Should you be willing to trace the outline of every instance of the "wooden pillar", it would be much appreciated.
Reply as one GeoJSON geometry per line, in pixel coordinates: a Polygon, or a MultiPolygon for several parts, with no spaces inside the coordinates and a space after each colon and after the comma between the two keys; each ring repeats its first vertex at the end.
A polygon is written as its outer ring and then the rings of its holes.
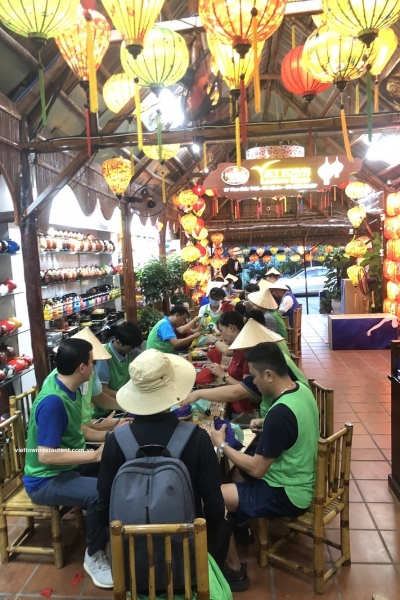
{"type": "MultiPolygon", "coordinates": [[[[166,207],[160,217],[158,221],[164,225],[159,233],[160,240],[159,245],[159,256],[161,260],[166,260],[166,227],[167,223],[166,214],[166,207]]],[[[170,300],[167,294],[162,301],[162,310],[164,314],[168,316],[170,312],[170,300]]]]}
{"type": "MultiPolygon", "coordinates": [[[[28,151],[22,150],[20,157],[20,192],[17,202],[18,223],[21,230],[21,247],[23,258],[27,300],[33,357],[37,383],[40,387],[50,371],[50,364],[48,354],[42,305],[40,269],[38,242],[38,233],[36,220],[32,214],[25,220],[21,221],[22,214],[33,201],[28,151]]],[[[20,128],[27,126],[23,123],[20,128]]]]}
{"type": "Polygon", "coordinates": [[[122,257],[124,282],[125,310],[127,320],[137,322],[136,286],[133,260],[133,256],[131,232],[132,214],[129,205],[125,202],[121,203],[122,223],[122,230],[123,234],[122,245],[122,257]]]}

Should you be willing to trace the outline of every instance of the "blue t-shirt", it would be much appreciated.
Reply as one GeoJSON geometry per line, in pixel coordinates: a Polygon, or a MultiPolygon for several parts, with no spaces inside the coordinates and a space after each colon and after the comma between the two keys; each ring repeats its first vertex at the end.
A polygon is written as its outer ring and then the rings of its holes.
{"type": "MultiPolygon", "coordinates": [[[[56,448],[60,447],[62,437],[68,426],[68,416],[62,400],[58,395],[49,395],[44,398],[37,407],[35,413],[35,418],[37,426],[37,446],[56,448]]],[[[24,475],[23,480],[24,485],[27,492],[33,491],[39,489],[49,482],[50,478],[33,477],[24,475]]],[[[71,392],[56,376],[55,380],[59,387],[66,393],[67,393],[72,402],[76,400],[76,392],[71,392]]]]}
{"type": "Polygon", "coordinates": [[[170,340],[168,339],[176,338],[176,332],[173,327],[168,317],[166,315],[162,320],[158,328],[157,332],[157,336],[160,340],[165,341],[170,340]]]}

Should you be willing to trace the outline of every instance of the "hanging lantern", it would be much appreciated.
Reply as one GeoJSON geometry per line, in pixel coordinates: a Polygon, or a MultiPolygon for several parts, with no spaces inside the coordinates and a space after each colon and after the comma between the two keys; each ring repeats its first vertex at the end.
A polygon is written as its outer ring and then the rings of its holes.
{"type": "Polygon", "coordinates": [[[192,270],[196,272],[198,276],[198,282],[201,286],[202,285],[206,282],[207,282],[210,277],[210,275],[206,266],[202,265],[198,265],[194,267],[192,267],[192,270]]]}
{"type": "Polygon", "coordinates": [[[387,284],[387,298],[392,301],[397,299],[399,295],[400,291],[399,286],[395,283],[388,281],[387,284]]]}
{"type": "Polygon", "coordinates": [[[316,258],[317,261],[321,263],[325,262],[327,259],[328,258],[324,255],[319,254],[316,258]]]}
{"type": "Polygon", "coordinates": [[[121,46],[121,61],[124,71],[130,75],[139,79],[139,86],[149,88],[158,96],[162,88],[170,86],[177,82],[183,77],[187,70],[189,65],[189,55],[187,46],[183,37],[179,34],[170,29],[154,26],[150,31],[145,39],[143,51],[136,60],[132,56],[126,46],[124,41],[121,46]]]}
{"type": "Polygon", "coordinates": [[[336,2],[328,2],[324,0],[323,8],[326,16],[327,22],[331,27],[348,35],[358,36],[358,39],[368,46],[374,41],[378,34],[379,30],[385,29],[397,21],[400,15],[400,0],[372,0],[368,2],[356,0],[339,0],[336,2]]]}
{"type": "Polygon", "coordinates": [[[387,258],[392,260],[399,261],[400,261],[400,240],[397,239],[395,240],[392,239],[387,242],[386,250],[387,248],[387,258]]]}
{"type": "Polygon", "coordinates": [[[265,251],[265,248],[263,247],[258,247],[256,250],[256,254],[261,258],[263,255],[265,251]]]}
{"type": "Polygon", "coordinates": [[[351,281],[355,288],[354,299],[354,307],[358,306],[357,305],[356,289],[358,284],[359,284],[359,278],[363,276],[364,274],[364,268],[360,266],[356,265],[353,265],[348,268],[347,269],[347,275],[348,277],[351,281]]]}
{"type": "Polygon", "coordinates": [[[348,256],[357,258],[362,256],[367,252],[367,248],[366,244],[360,241],[354,239],[348,243],[345,247],[345,252],[348,256]]]}
{"type": "Polygon", "coordinates": [[[383,262],[383,276],[387,279],[391,281],[395,281],[396,279],[396,262],[392,260],[386,259],[383,262]]]}
{"type": "Polygon", "coordinates": [[[200,244],[199,244],[195,246],[199,251],[201,256],[203,257],[204,256],[207,254],[206,250],[204,246],[200,244]]]}
{"type": "Polygon", "coordinates": [[[192,233],[192,235],[195,239],[200,240],[207,238],[208,234],[208,230],[204,227],[202,227],[200,231],[197,233],[196,234],[194,230],[192,233]]]}
{"type": "Polygon", "coordinates": [[[245,260],[244,256],[239,256],[238,258],[237,256],[237,260],[240,264],[244,264],[245,260]]]}
{"type": "Polygon", "coordinates": [[[77,17],[75,22],[71,27],[64,30],[55,40],[61,54],[70,68],[77,77],[84,90],[89,83],[90,85],[90,108],[91,112],[98,112],[97,85],[95,72],[97,71],[109,46],[111,29],[108,22],[102,14],[94,10],[85,10],[80,4],[77,11],[77,17]]]}
{"type": "Polygon", "coordinates": [[[400,238],[400,215],[393,217],[387,217],[384,222],[384,237],[387,239],[396,240],[400,238]]]}
{"type": "Polygon", "coordinates": [[[198,278],[198,276],[196,272],[191,269],[187,269],[183,274],[182,278],[188,287],[192,289],[196,286],[198,278]]]}
{"type": "Polygon", "coordinates": [[[307,103],[311,102],[316,95],[324,91],[330,87],[331,83],[324,83],[313,77],[309,71],[305,68],[302,56],[303,54],[304,45],[292,49],[283,59],[281,67],[281,71],[282,83],[289,92],[302,96],[307,103]]]}
{"type": "Polygon", "coordinates": [[[387,215],[391,216],[395,216],[400,214],[400,192],[395,192],[397,193],[389,193],[386,199],[386,209],[387,215]]]}
{"type": "Polygon", "coordinates": [[[199,250],[194,246],[190,245],[186,246],[181,250],[180,255],[183,261],[188,262],[194,262],[200,258],[200,254],[199,250]]]}
{"type": "Polygon", "coordinates": [[[192,192],[199,197],[203,196],[204,195],[206,190],[205,189],[203,185],[199,184],[197,184],[192,188],[192,192]]]}
{"type": "Polygon", "coordinates": [[[135,94],[135,87],[134,78],[125,73],[120,73],[110,77],[105,83],[103,87],[103,98],[106,105],[109,110],[117,114],[129,101],[135,94]]]}
{"type": "Polygon", "coordinates": [[[119,0],[116,2],[113,0],[104,0],[103,5],[110,17],[115,28],[120,33],[129,52],[135,58],[142,52],[144,41],[148,32],[150,31],[162,9],[165,0],[154,0],[150,1],[136,0],[119,0]]]}
{"type": "Polygon", "coordinates": [[[196,202],[198,201],[198,197],[190,190],[185,190],[180,193],[178,197],[179,205],[183,206],[187,208],[191,209],[196,202]]]}
{"type": "Polygon", "coordinates": [[[183,228],[186,232],[190,234],[193,230],[197,223],[197,217],[191,213],[190,213],[186,215],[184,215],[181,219],[181,224],[183,228]]]}
{"type": "Polygon", "coordinates": [[[352,208],[347,211],[347,216],[351,224],[354,228],[358,228],[359,227],[366,216],[366,212],[364,208],[363,207],[358,205],[352,208]]]}
{"type": "Polygon", "coordinates": [[[389,299],[385,299],[383,303],[383,311],[384,313],[397,314],[397,302],[394,302],[389,299]]]}
{"type": "Polygon", "coordinates": [[[348,197],[354,200],[357,200],[366,196],[372,192],[372,188],[367,184],[359,181],[355,181],[348,184],[345,189],[345,192],[348,197]]]}
{"type": "Polygon", "coordinates": [[[276,260],[279,262],[284,262],[286,259],[286,255],[283,253],[278,253],[276,256],[276,260]]]}
{"type": "Polygon", "coordinates": [[[219,258],[221,257],[223,253],[223,249],[220,247],[216,247],[213,252],[214,256],[215,257],[219,258]]]}
{"type": "MultiPolygon", "coordinates": [[[[161,161],[169,160],[175,156],[179,152],[180,148],[180,144],[167,144],[161,146],[161,161]]],[[[150,158],[154,160],[160,160],[160,155],[158,145],[148,146],[143,145],[142,150],[145,155],[150,158]]]]}
{"type": "Polygon", "coordinates": [[[225,260],[221,258],[214,258],[210,260],[210,263],[213,268],[217,270],[220,270],[225,263],[225,260]]]}
{"type": "Polygon", "coordinates": [[[106,181],[110,188],[116,196],[119,200],[125,192],[130,182],[132,176],[131,169],[131,164],[129,160],[119,157],[115,157],[102,163],[102,173],[106,181]]]}
{"type": "Polygon", "coordinates": [[[248,257],[250,253],[250,249],[246,247],[242,249],[242,253],[244,257],[248,257]]]}
{"type": "Polygon", "coordinates": [[[272,255],[276,255],[278,252],[278,248],[276,246],[272,246],[270,249],[270,251],[272,255]]]}
{"type": "Polygon", "coordinates": [[[203,248],[207,248],[208,244],[209,246],[209,241],[207,239],[203,239],[199,241],[199,244],[203,246],[205,247],[203,248]]]}
{"type": "Polygon", "coordinates": [[[298,254],[294,254],[290,256],[290,260],[295,263],[300,262],[302,259],[300,255],[298,254]]]}
{"type": "Polygon", "coordinates": [[[199,198],[197,202],[192,206],[192,209],[195,214],[197,217],[201,217],[206,207],[206,203],[204,199],[203,198],[199,198]]]}
{"type": "Polygon", "coordinates": [[[332,254],[334,250],[334,247],[330,245],[326,245],[328,246],[325,246],[324,251],[325,249],[326,254],[332,254]]]}
{"type": "MultiPolygon", "coordinates": [[[[193,229],[193,234],[199,235],[201,231],[202,231],[204,227],[204,223],[203,219],[199,218],[197,218],[196,224],[194,228],[193,229]]],[[[208,231],[207,234],[208,236],[208,231]]]]}
{"type": "Polygon", "coordinates": [[[312,262],[313,258],[313,257],[312,253],[306,253],[304,258],[306,262],[312,262]]]}
{"type": "Polygon", "coordinates": [[[37,42],[40,46],[49,39],[53,38],[71,27],[76,20],[77,11],[79,4],[79,0],[74,0],[67,2],[61,2],[58,0],[48,0],[45,2],[39,2],[36,0],[25,0],[17,4],[11,0],[1,0],[0,5],[0,20],[7,28],[22,36],[30,38],[33,42],[37,42]]]}
{"type": "Polygon", "coordinates": [[[371,62],[371,74],[378,77],[383,71],[394,52],[396,50],[398,41],[395,32],[390,27],[379,32],[374,44],[375,59],[371,62]]]}
{"type": "Polygon", "coordinates": [[[297,248],[297,250],[298,254],[303,255],[304,255],[305,249],[303,246],[299,245],[297,248]]]}
{"type": "Polygon", "coordinates": [[[219,232],[217,232],[212,234],[211,235],[211,240],[213,244],[217,247],[219,247],[222,243],[224,239],[224,237],[223,233],[219,232]]]}
{"type": "MultiPolygon", "coordinates": [[[[231,44],[221,43],[210,31],[207,35],[207,43],[211,54],[215,62],[217,69],[220,73],[232,95],[238,97],[242,79],[244,87],[247,87],[253,78],[255,64],[254,63],[254,53],[251,47],[243,58],[235,51],[231,44]]],[[[257,53],[260,57],[264,43],[263,41],[257,45],[257,53]]]]}
{"type": "Polygon", "coordinates": [[[201,300],[204,296],[204,293],[200,291],[195,291],[192,295],[192,301],[197,305],[199,304],[201,300]]]}
{"type": "Polygon", "coordinates": [[[260,261],[259,260],[259,256],[257,254],[253,254],[249,256],[249,261],[253,263],[260,261]]]}
{"type": "Polygon", "coordinates": [[[262,258],[262,262],[266,264],[270,263],[272,259],[272,257],[271,256],[266,254],[262,258]]]}
{"type": "Polygon", "coordinates": [[[209,258],[208,254],[204,254],[206,255],[200,257],[199,262],[199,263],[203,265],[207,265],[209,262],[209,258]]]}

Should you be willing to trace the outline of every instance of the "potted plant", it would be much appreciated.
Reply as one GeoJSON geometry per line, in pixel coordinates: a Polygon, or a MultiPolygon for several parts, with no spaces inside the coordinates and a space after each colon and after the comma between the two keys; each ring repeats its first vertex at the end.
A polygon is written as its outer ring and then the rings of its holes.
{"type": "Polygon", "coordinates": [[[371,308],[370,307],[371,312],[381,313],[383,310],[383,303],[382,292],[383,284],[382,261],[381,251],[382,245],[382,239],[379,232],[374,232],[372,239],[372,249],[368,251],[363,255],[363,259],[360,264],[360,266],[364,267],[371,281],[373,281],[374,305],[370,304],[371,308]]]}
{"type": "Polygon", "coordinates": [[[183,286],[183,281],[182,276],[188,265],[178,257],[172,257],[168,259],[152,259],[147,263],[138,271],[137,276],[140,283],[141,291],[146,303],[157,303],[165,299],[173,294],[183,286]]]}
{"type": "Polygon", "coordinates": [[[320,303],[320,313],[331,313],[333,309],[334,314],[340,314],[341,306],[341,279],[347,277],[347,269],[350,265],[350,259],[345,254],[345,249],[339,249],[336,253],[331,256],[329,260],[325,262],[325,265],[328,269],[323,290],[325,293],[321,294],[320,303]]]}
{"type": "Polygon", "coordinates": [[[164,317],[159,311],[152,307],[147,306],[138,310],[138,318],[137,325],[141,331],[144,339],[147,339],[148,335],[151,330],[156,324],[159,321],[164,317]]]}

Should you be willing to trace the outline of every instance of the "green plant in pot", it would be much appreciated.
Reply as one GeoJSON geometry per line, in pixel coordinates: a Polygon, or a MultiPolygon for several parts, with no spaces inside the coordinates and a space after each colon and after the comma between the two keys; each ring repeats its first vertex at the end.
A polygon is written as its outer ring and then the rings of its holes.
{"type": "Polygon", "coordinates": [[[350,259],[345,254],[345,249],[340,249],[331,256],[330,259],[325,262],[325,265],[328,269],[324,285],[325,296],[321,297],[320,306],[320,313],[326,313],[330,314],[332,311],[332,301],[341,301],[341,279],[347,277],[347,269],[350,265],[350,259]]]}
{"type": "Polygon", "coordinates": [[[368,251],[363,255],[363,259],[360,264],[360,266],[364,267],[368,273],[368,277],[373,280],[374,306],[370,302],[370,312],[381,313],[383,309],[383,300],[382,295],[383,283],[382,260],[381,253],[382,243],[382,239],[379,232],[374,232],[372,239],[372,249],[368,251]]]}
{"type": "Polygon", "coordinates": [[[188,265],[178,257],[172,257],[168,259],[153,259],[148,262],[138,271],[137,276],[140,283],[141,291],[146,303],[155,303],[160,301],[173,294],[182,287],[183,283],[182,276],[188,265]]]}
{"type": "Polygon", "coordinates": [[[147,306],[138,310],[138,316],[137,325],[141,331],[144,339],[147,339],[148,335],[151,330],[163,317],[162,313],[150,306],[147,306]]]}

